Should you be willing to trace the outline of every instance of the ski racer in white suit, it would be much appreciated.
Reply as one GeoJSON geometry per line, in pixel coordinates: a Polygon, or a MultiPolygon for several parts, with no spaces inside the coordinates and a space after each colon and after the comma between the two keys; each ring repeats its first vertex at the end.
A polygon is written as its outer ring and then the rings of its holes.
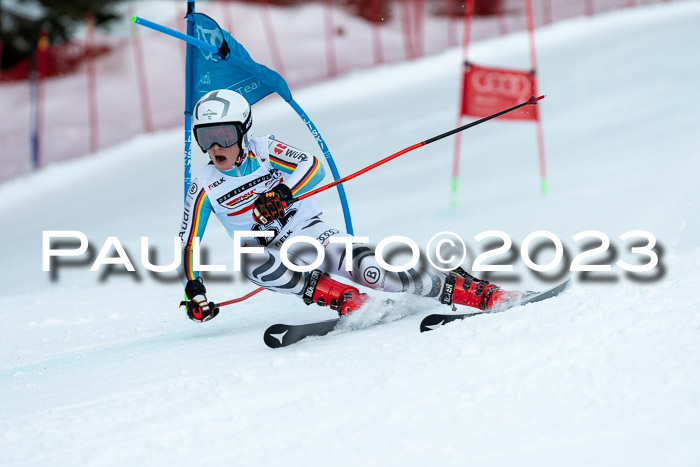
{"type": "MultiPolygon", "coordinates": [[[[322,221],[317,203],[310,197],[287,206],[285,202],[315,187],[324,177],[324,168],[316,157],[267,136],[252,138],[247,134],[252,124],[251,108],[244,97],[232,90],[217,90],[207,94],[198,101],[193,112],[193,133],[200,148],[208,154],[211,162],[202,168],[188,190],[180,232],[184,253],[181,275],[187,299],[187,314],[193,320],[204,322],[216,316],[219,308],[207,300],[203,280],[192,267],[193,241],[202,237],[209,217],[213,213],[223,225],[230,236],[236,231],[272,231],[272,238],[251,237],[242,239],[243,246],[264,246],[264,253],[252,255],[242,266],[242,272],[253,283],[268,290],[300,296],[307,304],[330,306],[342,316],[358,308],[369,299],[355,287],[338,282],[329,275],[336,275],[369,288],[392,292],[405,292],[433,298],[447,304],[456,303],[484,309],[514,297],[518,293],[503,291],[494,285],[465,274],[460,276],[415,269],[396,273],[385,270],[376,262],[373,247],[359,243],[352,246],[352,269],[349,273],[345,268],[346,248],[345,243],[330,243],[330,238],[350,236],[322,221]],[[296,272],[283,265],[280,255],[281,244],[298,235],[309,236],[318,240],[325,248],[325,261],[319,268],[311,272],[296,272]]],[[[297,265],[307,265],[316,260],[317,252],[303,243],[297,243],[288,249],[288,258],[297,265]]]]}

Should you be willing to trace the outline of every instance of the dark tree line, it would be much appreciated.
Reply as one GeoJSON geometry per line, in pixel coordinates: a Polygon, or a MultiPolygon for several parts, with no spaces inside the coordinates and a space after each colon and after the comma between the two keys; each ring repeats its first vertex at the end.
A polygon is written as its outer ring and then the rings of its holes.
{"type": "Polygon", "coordinates": [[[29,57],[36,48],[40,30],[45,30],[50,43],[58,43],[70,40],[79,26],[84,24],[87,15],[92,13],[96,26],[104,25],[119,18],[113,7],[121,0],[16,0],[11,3],[6,0],[0,0],[0,41],[2,41],[2,70],[7,69],[29,57]]]}

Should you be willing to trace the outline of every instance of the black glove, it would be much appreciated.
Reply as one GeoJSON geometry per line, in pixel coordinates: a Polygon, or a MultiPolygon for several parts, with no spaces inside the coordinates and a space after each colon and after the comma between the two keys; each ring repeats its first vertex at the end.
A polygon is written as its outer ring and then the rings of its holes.
{"type": "Polygon", "coordinates": [[[291,190],[285,184],[279,184],[269,191],[260,195],[254,203],[253,217],[256,222],[263,225],[267,225],[285,215],[284,211],[287,206],[287,202],[293,198],[291,190]]]}
{"type": "Polygon", "coordinates": [[[202,322],[208,321],[218,315],[219,309],[214,302],[207,302],[206,291],[201,278],[200,276],[197,280],[189,280],[185,288],[186,297],[192,297],[192,299],[187,302],[181,302],[181,306],[185,303],[187,310],[187,314],[189,318],[195,321],[202,322]]]}

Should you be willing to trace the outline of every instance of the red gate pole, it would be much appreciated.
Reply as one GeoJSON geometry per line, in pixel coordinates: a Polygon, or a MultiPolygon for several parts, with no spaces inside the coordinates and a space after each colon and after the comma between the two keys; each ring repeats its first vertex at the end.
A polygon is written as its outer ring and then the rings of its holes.
{"type": "Polygon", "coordinates": [[[446,0],[447,4],[447,27],[448,43],[448,47],[451,47],[457,44],[456,37],[456,28],[455,21],[456,17],[455,6],[455,0],[446,0]]]}
{"type": "MultiPolygon", "coordinates": [[[[176,7],[175,22],[178,31],[184,34],[188,34],[187,33],[186,9],[182,7],[178,5],[176,7]]],[[[187,43],[181,40],[180,52],[181,51],[182,70],[186,70],[186,65],[187,43]]],[[[184,76],[185,73],[181,74],[184,76]]]]}
{"type": "Polygon", "coordinates": [[[413,41],[412,24],[410,12],[410,8],[408,4],[408,0],[399,0],[399,5],[402,23],[402,27],[406,52],[406,56],[408,60],[413,60],[416,56],[413,41]]]}
{"type": "MultiPolygon", "coordinates": [[[[537,138],[538,146],[541,189],[542,193],[546,195],[548,191],[548,186],[547,179],[544,140],[540,113],[538,109],[537,116],[537,138]]],[[[534,32],[534,16],[532,0],[526,0],[528,33],[530,45],[530,58],[532,70],[536,73],[537,69],[537,63],[534,32]]],[[[537,94],[537,79],[535,74],[535,94],[537,94]]]]}
{"type": "Polygon", "coordinates": [[[462,43],[462,56],[463,62],[467,63],[468,57],[468,50],[470,43],[471,28],[474,10],[475,0],[466,0],[465,5],[464,21],[465,25],[464,35],[462,43]]]}
{"type": "Polygon", "coordinates": [[[48,35],[46,29],[42,27],[39,33],[39,36],[36,53],[36,85],[34,131],[32,136],[33,140],[33,168],[38,169],[43,165],[42,156],[43,152],[42,149],[44,122],[44,106],[45,80],[48,73],[48,50],[49,44],[48,35]]]}
{"type": "Polygon", "coordinates": [[[507,12],[504,7],[504,2],[502,1],[498,3],[498,10],[497,15],[499,35],[508,35],[507,16],[507,12]]]}
{"type": "Polygon", "coordinates": [[[86,64],[87,86],[88,111],[89,125],[89,151],[92,155],[97,152],[98,144],[98,116],[97,109],[96,86],[95,54],[94,49],[94,16],[89,12],[86,16],[86,64]]]}
{"type": "Polygon", "coordinates": [[[423,7],[423,0],[412,0],[413,4],[413,30],[414,40],[413,40],[416,58],[425,55],[423,27],[424,18],[423,7]]]}
{"type": "MultiPolygon", "coordinates": [[[[142,117],[143,128],[146,133],[151,133],[153,130],[153,123],[151,113],[149,92],[145,67],[145,61],[143,53],[142,44],[137,28],[132,28],[132,42],[134,53],[137,75],[142,117]]],[[[133,17],[134,13],[129,15],[133,17]]]]}
{"type": "Polygon", "coordinates": [[[585,3],[585,14],[588,16],[593,16],[595,13],[594,5],[594,1],[592,0],[586,0],[585,3]]]}
{"type": "Polygon", "coordinates": [[[334,38],[335,34],[333,20],[333,7],[332,0],[324,0],[323,3],[324,13],[325,35],[327,66],[327,73],[330,78],[337,76],[338,70],[335,48],[335,43],[334,38]]]}
{"type": "Polygon", "coordinates": [[[231,0],[224,0],[221,4],[222,18],[225,25],[224,29],[229,32],[230,36],[234,36],[233,24],[231,12],[230,10],[231,6],[231,0]]]}
{"type": "MultiPolygon", "coordinates": [[[[458,191],[458,184],[460,164],[461,146],[461,132],[456,134],[455,140],[451,184],[451,192],[450,207],[456,208],[458,191]]],[[[464,34],[462,44],[462,67],[459,69],[463,71],[467,63],[468,53],[468,49],[470,41],[471,29],[474,7],[474,0],[466,0],[465,4],[464,23],[464,34]]],[[[462,110],[463,104],[460,99],[456,126],[460,126],[462,121],[462,110]]],[[[462,80],[462,88],[459,94],[462,99],[464,95],[464,77],[462,80]]]]}
{"type": "Polygon", "coordinates": [[[547,25],[551,24],[553,20],[552,17],[552,8],[551,1],[553,0],[542,0],[542,2],[543,24],[547,25]]]}
{"type": "Polygon", "coordinates": [[[269,5],[267,0],[259,0],[261,14],[268,44],[271,53],[273,65],[275,69],[279,74],[284,76],[284,67],[283,62],[277,41],[275,35],[274,27],[273,27],[269,10],[269,5]]]}
{"type": "Polygon", "coordinates": [[[380,11],[379,0],[370,0],[373,18],[372,25],[372,31],[374,54],[374,60],[375,66],[384,63],[382,48],[380,30],[380,25],[382,20],[380,11]]]}

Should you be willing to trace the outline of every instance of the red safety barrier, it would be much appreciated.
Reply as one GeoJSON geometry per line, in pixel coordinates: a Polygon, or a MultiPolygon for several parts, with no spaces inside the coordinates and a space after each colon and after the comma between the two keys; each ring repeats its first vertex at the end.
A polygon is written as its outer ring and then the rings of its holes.
{"type": "Polygon", "coordinates": [[[267,0],[259,0],[259,4],[261,5],[260,12],[262,16],[264,29],[271,55],[272,55],[273,68],[283,76],[285,76],[283,60],[280,52],[276,35],[272,22],[269,5],[267,0]]]}
{"type": "MultiPolygon", "coordinates": [[[[50,150],[42,151],[40,163],[44,165],[80,156],[123,141],[144,132],[172,128],[182,124],[185,47],[160,34],[138,31],[140,38],[105,36],[86,27],[86,35],[68,43],[49,45],[44,54],[42,80],[29,85],[31,66],[29,59],[3,71],[0,77],[0,101],[14,109],[16,118],[3,120],[0,130],[0,183],[31,170],[35,146],[38,159],[41,140],[50,143],[50,150]]],[[[665,2],[669,0],[567,0],[534,0],[536,18],[527,18],[527,3],[522,0],[469,0],[474,7],[473,30],[463,33],[466,24],[457,17],[463,13],[461,0],[402,0],[391,3],[374,0],[337,4],[332,0],[295,6],[278,6],[275,0],[240,1],[225,0],[197,3],[197,10],[220,20],[230,31],[235,25],[235,36],[256,60],[283,74],[292,88],[311,84],[334,74],[439,52],[457,43],[461,33],[467,39],[482,39],[524,30],[533,22],[532,28],[589,13],[594,4],[593,14],[645,4],[665,2]],[[324,21],[324,9],[333,6],[329,21],[324,21]]],[[[149,18],[184,32],[186,24],[184,6],[180,4],[173,10],[170,22],[158,17],[149,18]]],[[[9,44],[5,42],[3,51],[7,56],[9,44]]],[[[536,68],[532,46],[532,69],[536,68]]]]}
{"type": "Polygon", "coordinates": [[[509,33],[508,26],[508,13],[503,4],[503,2],[498,2],[497,4],[498,12],[497,16],[497,20],[499,35],[506,35],[509,33]]]}
{"type": "Polygon", "coordinates": [[[370,0],[370,5],[372,20],[372,36],[374,60],[375,65],[383,64],[384,60],[382,48],[380,31],[379,26],[381,22],[381,15],[379,1],[381,0],[370,0]]]}
{"type": "Polygon", "coordinates": [[[424,4],[423,0],[413,0],[413,28],[412,26],[414,50],[417,58],[425,55],[424,36],[424,19],[425,15],[423,10],[424,4]]]}
{"type": "MultiPolygon", "coordinates": [[[[77,72],[80,66],[85,61],[85,44],[84,40],[77,40],[69,43],[47,45],[46,54],[45,77],[51,77],[59,76],[77,72]]],[[[31,72],[31,59],[27,58],[10,68],[2,70],[0,77],[0,82],[5,82],[23,80],[28,80],[31,72]]],[[[95,44],[94,51],[94,56],[100,56],[109,52],[111,48],[106,44],[95,44]]]]}
{"type": "Polygon", "coordinates": [[[332,0],[324,0],[324,12],[325,34],[326,52],[327,72],[329,77],[335,77],[338,73],[338,68],[335,50],[335,30],[333,22],[333,4],[332,0]]]}
{"type": "Polygon", "coordinates": [[[235,36],[235,31],[233,27],[233,19],[231,13],[231,0],[223,0],[221,3],[222,21],[220,22],[220,26],[227,31],[232,35],[235,36]]]}
{"type": "Polygon", "coordinates": [[[138,81],[139,99],[141,110],[143,130],[146,133],[151,133],[154,129],[150,103],[150,95],[147,76],[146,65],[140,33],[138,29],[132,28],[132,42],[137,73],[138,81]]]}
{"type": "Polygon", "coordinates": [[[592,0],[585,0],[585,11],[587,16],[592,16],[595,14],[595,10],[594,1],[592,0]]]}
{"type": "Polygon", "coordinates": [[[544,25],[548,25],[553,22],[552,15],[552,5],[550,0],[541,0],[541,8],[543,17],[542,22],[544,25]]]}
{"type": "Polygon", "coordinates": [[[411,9],[408,0],[399,1],[399,4],[404,43],[406,58],[410,60],[415,59],[417,55],[414,45],[413,24],[411,18],[411,9]]]}
{"type": "Polygon", "coordinates": [[[98,149],[98,121],[97,102],[96,83],[97,79],[95,65],[94,42],[94,18],[90,13],[86,17],[86,61],[87,65],[86,69],[89,125],[89,153],[96,153],[98,149]]]}

